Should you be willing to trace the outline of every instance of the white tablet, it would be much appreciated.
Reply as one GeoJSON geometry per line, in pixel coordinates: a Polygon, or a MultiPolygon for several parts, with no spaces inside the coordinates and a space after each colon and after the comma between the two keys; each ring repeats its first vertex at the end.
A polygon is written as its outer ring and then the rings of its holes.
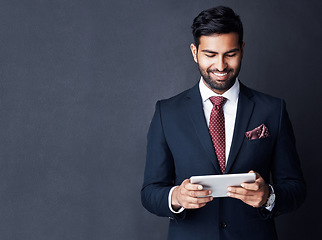
{"type": "Polygon", "coordinates": [[[216,175],[194,176],[190,177],[191,183],[204,185],[203,186],[205,191],[207,189],[212,189],[212,193],[211,196],[216,197],[226,197],[227,195],[227,188],[230,186],[241,186],[242,183],[250,183],[255,182],[256,178],[256,174],[254,173],[244,173],[240,174],[232,174],[216,175]]]}

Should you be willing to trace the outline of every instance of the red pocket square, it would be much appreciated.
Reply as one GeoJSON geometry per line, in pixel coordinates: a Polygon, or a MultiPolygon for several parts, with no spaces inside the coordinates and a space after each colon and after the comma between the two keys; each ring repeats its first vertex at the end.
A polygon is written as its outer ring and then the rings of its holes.
{"type": "Polygon", "coordinates": [[[267,127],[266,128],[265,124],[262,124],[258,127],[257,127],[254,129],[245,133],[246,136],[248,140],[252,140],[257,139],[266,138],[270,136],[270,134],[267,127]]]}

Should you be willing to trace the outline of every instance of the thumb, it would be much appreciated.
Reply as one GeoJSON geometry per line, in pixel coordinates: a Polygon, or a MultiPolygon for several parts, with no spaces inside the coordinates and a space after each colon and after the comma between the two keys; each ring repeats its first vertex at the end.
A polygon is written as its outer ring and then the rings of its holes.
{"type": "Polygon", "coordinates": [[[247,173],[255,173],[256,175],[256,179],[261,178],[260,174],[252,170],[251,170],[247,173]]]}

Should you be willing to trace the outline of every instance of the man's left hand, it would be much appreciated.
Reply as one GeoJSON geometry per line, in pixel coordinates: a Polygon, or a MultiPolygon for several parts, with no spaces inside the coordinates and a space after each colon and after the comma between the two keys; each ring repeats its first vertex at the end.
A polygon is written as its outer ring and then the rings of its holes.
{"type": "MultiPolygon", "coordinates": [[[[256,173],[256,181],[253,183],[244,183],[243,182],[242,187],[228,187],[228,191],[227,195],[230,197],[238,199],[249,205],[257,208],[263,206],[266,202],[268,198],[269,194],[269,186],[265,183],[264,179],[259,175],[261,174],[256,173]]],[[[250,171],[249,173],[254,173],[254,171],[250,171]]]]}

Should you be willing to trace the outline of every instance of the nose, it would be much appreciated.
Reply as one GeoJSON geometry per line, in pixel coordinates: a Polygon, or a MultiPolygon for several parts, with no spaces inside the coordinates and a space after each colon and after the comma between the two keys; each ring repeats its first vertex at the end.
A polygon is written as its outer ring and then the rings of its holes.
{"type": "Polygon", "coordinates": [[[217,61],[216,66],[217,71],[220,71],[221,72],[225,70],[227,66],[227,62],[226,64],[224,57],[218,57],[217,61]]]}

